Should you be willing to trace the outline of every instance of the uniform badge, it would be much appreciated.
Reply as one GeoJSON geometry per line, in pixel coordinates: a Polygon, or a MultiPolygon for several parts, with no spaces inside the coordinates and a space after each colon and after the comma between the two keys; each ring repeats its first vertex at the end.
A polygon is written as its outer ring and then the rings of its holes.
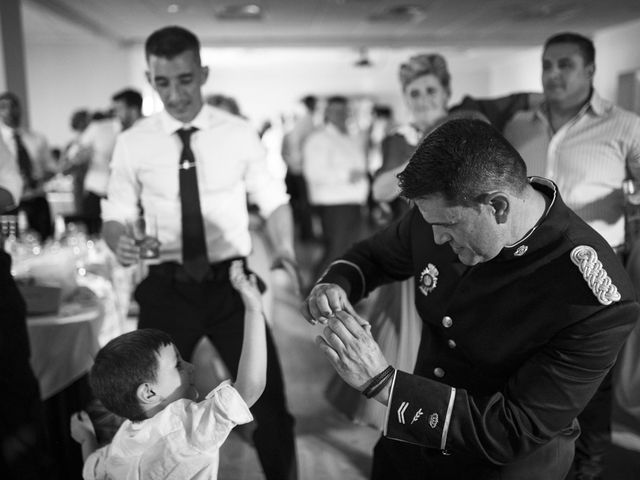
{"type": "Polygon", "coordinates": [[[528,250],[528,246],[524,245],[522,245],[518,247],[514,253],[514,257],[515,256],[519,257],[524,255],[527,251],[528,250]]]}
{"type": "Polygon", "coordinates": [[[423,295],[427,296],[431,292],[434,290],[437,285],[437,283],[439,272],[437,268],[433,264],[429,263],[425,269],[421,273],[419,281],[419,289],[423,295]]]}
{"type": "Polygon", "coordinates": [[[432,413],[429,417],[429,425],[432,429],[436,428],[437,425],[439,420],[439,417],[437,413],[432,413]]]}
{"type": "Polygon", "coordinates": [[[621,296],[617,288],[612,282],[602,264],[598,259],[596,251],[590,246],[582,245],[574,248],[571,252],[570,257],[573,263],[578,266],[579,270],[590,288],[600,303],[604,305],[609,305],[620,300],[621,296]]]}

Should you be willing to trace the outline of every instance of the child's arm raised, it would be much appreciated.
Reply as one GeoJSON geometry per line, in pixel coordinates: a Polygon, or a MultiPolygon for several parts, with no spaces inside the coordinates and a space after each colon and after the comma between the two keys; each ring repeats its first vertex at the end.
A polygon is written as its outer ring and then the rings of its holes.
{"type": "Polygon", "coordinates": [[[230,279],[233,286],[241,296],[245,307],[244,320],[244,332],[241,356],[239,360],[238,372],[234,384],[236,389],[244,399],[248,406],[252,406],[258,399],[264,390],[266,383],[266,366],[267,362],[265,321],[262,306],[262,300],[255,275],[245,276],[242,261],[233,261],[230,270],[230,279]]]}

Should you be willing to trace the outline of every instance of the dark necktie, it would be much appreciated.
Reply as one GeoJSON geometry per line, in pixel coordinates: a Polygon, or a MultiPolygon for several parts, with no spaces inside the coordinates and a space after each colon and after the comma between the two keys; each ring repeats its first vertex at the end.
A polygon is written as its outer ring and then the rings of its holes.
{"type": "Polygon", "coordinates": [[[209,270],[209,266],[203,220],[200,204],[195,158],[190,146],[191,135],[197,130],[194,128],[177,130],[177,133],[183,144],[183,148],[180,159],[179,171],[180,193],[182,217],[182,252],[184,269],[192,278],[198,281],[202,281],[209,270]]]}
{"type": "Polygon", "coordinates": [[[14,131],[14,137],[16,148],[16,153],[19,169],[25,183],[25,187],[30,188],[34,188],[36,183],[33,174],[33,168],[30,156],[20,136],[19,132],[14,131]]]}

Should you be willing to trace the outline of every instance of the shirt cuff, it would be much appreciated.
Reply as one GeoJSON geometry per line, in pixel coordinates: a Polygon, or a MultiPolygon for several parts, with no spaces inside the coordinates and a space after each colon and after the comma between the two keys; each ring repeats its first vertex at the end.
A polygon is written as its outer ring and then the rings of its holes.
{"type": "Polygon", "coordinates": [[[383,433],[387,438],[446,451],[447,439],[452,419],[453,409],[455,403],[456,389],[438,382],[401,371],[397,371],[392,384],[383,433]]]}

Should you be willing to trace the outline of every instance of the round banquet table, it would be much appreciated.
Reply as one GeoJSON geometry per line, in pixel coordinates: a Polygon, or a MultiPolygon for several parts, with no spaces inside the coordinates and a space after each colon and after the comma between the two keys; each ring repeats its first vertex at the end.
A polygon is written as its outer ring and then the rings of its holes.
{"type": "Polygon", "coordinates": [[[39,384],[44,407],[45,419],[50,437],[52,451],[58,472],[51,478],[70,479],[81,479],[82,461],[80,446],[70,437],[69,418],[72,413],[81,409],[86,409],[92,399],[87,375],[93,363],[94,358],[99,349],[98,337],[104,318],[103,306],[98,298],[94,295],[80,302],[63,304],[58,314],[50,315],[28,316],[27,322],[31,351],[31,365],[39,384]]]}

